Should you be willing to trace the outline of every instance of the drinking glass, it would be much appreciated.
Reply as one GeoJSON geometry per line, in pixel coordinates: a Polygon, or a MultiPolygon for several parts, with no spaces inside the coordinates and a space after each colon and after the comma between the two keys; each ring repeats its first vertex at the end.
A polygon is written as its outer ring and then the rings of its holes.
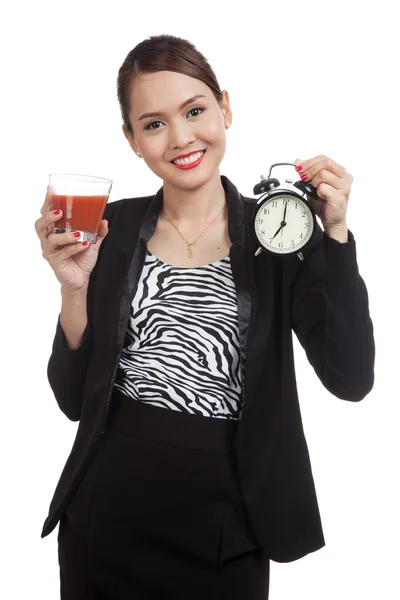
{"type": "Polygon", "coordinates": [[[81,235],[78,241],[83,242],[96,243],[99,228],[109,196],[112,185],[112,180],[94,176],[65,173],[55,173],[49,175],[49,179],[51,195],[52,210],[62,209],[63,215],[55,224],[54,233],[75,232],[79,231],[81,235]]]}

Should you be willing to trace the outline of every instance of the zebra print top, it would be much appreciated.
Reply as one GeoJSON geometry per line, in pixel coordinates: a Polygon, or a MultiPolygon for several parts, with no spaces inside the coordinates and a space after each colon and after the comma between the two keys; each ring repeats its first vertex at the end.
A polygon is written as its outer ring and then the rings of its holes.
{"type": "Polygon", "coordinates": [[[236,295],[229,256],[211,264],[194,268],[175,267],[161,261],[148,251],[136,293],[132,302],[126,335],[118,369],[115,387],[132,399],[173,410],[215,418],[239,419],[241,411],[241,378],[239,356],[239,340],[236,295]]]}

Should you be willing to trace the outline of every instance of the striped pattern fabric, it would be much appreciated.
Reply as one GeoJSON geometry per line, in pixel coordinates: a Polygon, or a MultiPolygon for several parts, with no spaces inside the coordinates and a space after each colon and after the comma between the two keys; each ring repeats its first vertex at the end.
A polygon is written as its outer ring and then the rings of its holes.
{"type": "Polygon", "coordinates": [[[162,262],[148,251],[138,287],[132,303],[124,345],[119,364],[115,387],[131,399],[178,411],[214,418],[239,419],[241,411],[241,379],[239,357],[239,340],[236,295],[229,256],[205,266],[193,268],[175,267],[162,262]]]}

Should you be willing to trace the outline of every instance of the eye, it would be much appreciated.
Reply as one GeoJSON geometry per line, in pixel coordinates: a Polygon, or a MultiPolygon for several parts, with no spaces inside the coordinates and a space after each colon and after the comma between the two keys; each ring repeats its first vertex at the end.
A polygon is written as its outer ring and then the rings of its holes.
{"type": "Polygon", "coordinates": [[[155,124],[158,124],[162,122],[160,121],[152,121],[152,122],[148,124],[145,128],[145,130],[154,130],[160,128],[158,127],[154,127],[156,128],[151,127],[155,124]]]}
{"type": "MultiPolygon", "coordinates": [[[[191,109],[190,110],[187,114],[196,117],[194,116],[199,116],[205,109],[201,107],[195,107],[191,109]],[[200,112],[197,114],[193,114],[195,110],[200,112]]],[[[148,124],[145,128],[145,130],[156,130],[160,128],[159,126],[154,126],[158,124],[162,124],[162,122],[160,121],[152,121],[152,122],[148,124]]]]}
{"type": "MultiPolygon", "coordinates": [[[[191,109],[188,114],[193,113],[193,111],[200,111],[199,115],[200,114],[206,110],[200,107],[195,107],[191,109]]],[[[199,116],[197,115],[192,115],[195,116],[199,116]]]]}

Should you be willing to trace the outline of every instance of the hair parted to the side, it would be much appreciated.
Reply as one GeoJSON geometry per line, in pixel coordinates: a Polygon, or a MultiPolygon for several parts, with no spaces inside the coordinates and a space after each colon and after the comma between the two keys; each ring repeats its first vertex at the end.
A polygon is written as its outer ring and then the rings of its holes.
{"type": "Polygon", "coordinates": [[[123,122],[128,132],[133,136],[133,129],[129,118],[130,106],[130,96],[133,82],[136,76],[142,73],[152,73],[162,71],[171,71],[183,74],[201,80],[211,89],[217,101],[221,103],[223,95],[214,72],[206,58],[201,54],[193,44],[184,39],[170,35],[156,35],[142,41],[129,52],[118,72],[117,91],[123,122]]]}

